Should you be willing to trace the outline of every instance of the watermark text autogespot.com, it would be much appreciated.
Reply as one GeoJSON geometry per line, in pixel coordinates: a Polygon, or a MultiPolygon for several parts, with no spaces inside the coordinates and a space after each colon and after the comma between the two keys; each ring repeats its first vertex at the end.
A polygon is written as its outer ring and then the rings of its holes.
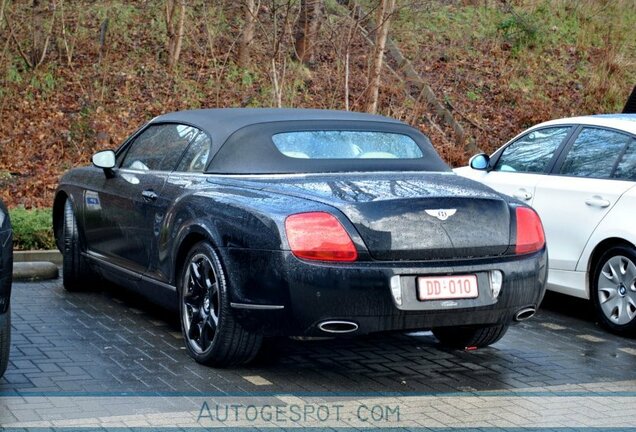
{"type": "Polygon", "coordinates": [[[360,404],[353,407],[349,404],[345,408],[345,404],[284,404],[268,405],[218,404],[203,402],[197,420],[201,424],[208,422],[244,422],[287,423],[355,421],[360,422],[400,422],[400,407],[396,405],[360,404]]]}

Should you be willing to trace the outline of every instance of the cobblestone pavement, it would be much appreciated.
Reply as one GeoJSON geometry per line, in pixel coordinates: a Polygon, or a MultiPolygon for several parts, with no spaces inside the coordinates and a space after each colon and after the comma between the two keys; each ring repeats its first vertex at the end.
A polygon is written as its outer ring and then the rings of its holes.
{"type": "MultiPolygon", "coordinates": [[[[206,395],[226,402],[246,397],[256,398],[261,406],[275,396],[277,403],[293,404],[293,400],[345,401],[345,410],[355,411],[362,404],[381,396],[402,407],[401,420],[383,426],[434,427],[462,426],[511,427],[534,425],[561,426],[636,426],[636,340],[611,335],[596,326],[586,302],[550,293],[537,317],[513,327],[501,341],[489,348],[472,351],[444,350],[430,333],[377,335],[348,339],[312,341],[284,340],[277,345],[273,355],[256,365],[232,369],[213,369],[198,365],[187,356],[176,316],[116,287],[101,292],[67,293],[58,282],[14,284],[12,349],[9,368],[0,383],[0,426],[72,426],[81,425],[130,427],[167,426],[221,426],[187,421],[193,407],[203,402],[196,397],[206,395]],[[130,410],[99,412],[105,404],[103,397],[130,410]],[[155,396],[182,398],[163,407],[155,396]],[[121,416],[124,411],[128,415],[157,415],[154,419],[121,416]],[[64,423],[68,418],[85,419],[77,423],[64,423]],[[139,413],[152,404],[154,412],[139,413]],[[123,394],[137,397],[122,402],[123,394]],[[177,413],[187,418],[177,423],[177,413]],[[183,406],[183,397],[191,404],[183,406]]],[[[313,426],[342,427],[343,423],[317,423],[313,426]]],[[[308,425],[304,417],[292,425],[308,425]]],[[[344,426],[361,426],[352,421],[344,426]]]]}

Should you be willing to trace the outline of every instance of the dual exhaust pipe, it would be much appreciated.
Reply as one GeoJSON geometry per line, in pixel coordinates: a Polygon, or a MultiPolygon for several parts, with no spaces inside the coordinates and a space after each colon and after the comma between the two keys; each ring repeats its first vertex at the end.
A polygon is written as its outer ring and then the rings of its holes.
{"type": "MultiPolygon", "coordinates": [[[[358,330],[359,326],[355,322],[342,320],[327,320],[329,321],[324,321],[318,324],[318,328],[325,333],[336,334],[341,334],[352,333],[358,330]]],[[[514,321],[519,322],[529,319],[536,314],[536,307],[525,307],[516,312],[513,317],[514,321]]]]}

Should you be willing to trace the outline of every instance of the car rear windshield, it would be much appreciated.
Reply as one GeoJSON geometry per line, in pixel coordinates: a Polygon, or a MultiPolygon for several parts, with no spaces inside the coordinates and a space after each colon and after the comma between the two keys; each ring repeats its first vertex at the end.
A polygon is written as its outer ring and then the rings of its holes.
{"type": "Polygon", "coordinates": [[[291,158],[304,159],[416,159],[424,157],[422,151],[415,141],[409,136],[401,134],[384,132],[362,131],[316,130],[312,131],[299,131],[279,133],[271,137],[277,149],[284,155],[291,158]]]}
{"type": "Polygon", "coordinates": [[[401,123],[384,121],[332,120],[314,119],[267,122],[251,124],[234,131],[221,146],[206,168],[206,173],[229,174],[297,174],[314,173],[406,171],[449,172],[450,168],[441,159],[426,136],[417,130],[401,123]]]}

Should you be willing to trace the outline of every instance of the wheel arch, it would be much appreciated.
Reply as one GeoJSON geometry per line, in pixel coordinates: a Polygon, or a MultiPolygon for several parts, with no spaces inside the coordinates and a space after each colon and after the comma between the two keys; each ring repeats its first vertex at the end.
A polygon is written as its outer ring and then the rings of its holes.
{"type": "Polygon", "coordinates": [[[611,237],[603,240],[596,245],[593,250],[588,261],[587,271],[588,285],[588,296],[591,296],[591,289],[593,282],[593,272],[597,264],[604,252],[614,247],[621,246],[625,246],[635,248],[634,244],[629,241],[619,237],[611,237]]]}
{"type": "Polygon", "coordinates": [[[180,276],[180,270],[189,252],[193,246],[202,241],[208,242],[211,246],[218,254],[218,248],[211,234],[207,229],[200,225],[197,224],[188,226],[180,237],[180,240],[175,245],[175,250],[173,263],[172,276],[176,287],[178,288],[178,279],[180,276]]]}

